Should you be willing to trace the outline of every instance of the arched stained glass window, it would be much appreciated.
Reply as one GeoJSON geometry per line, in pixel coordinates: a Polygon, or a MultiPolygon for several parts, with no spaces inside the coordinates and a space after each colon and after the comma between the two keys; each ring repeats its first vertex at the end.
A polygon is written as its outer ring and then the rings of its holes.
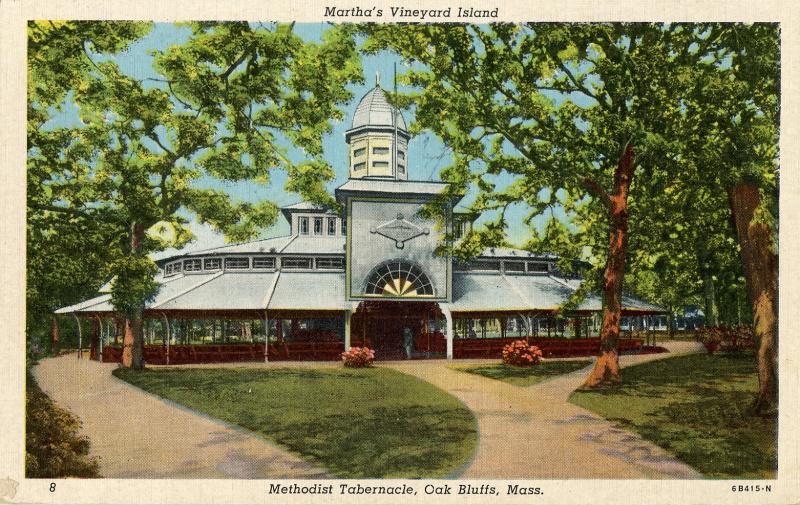
{"type": "Polygon", "coordinates": [[[399,297],[434,296],[433,287],[427,275],[418,265],[402,260],[390,260],[374,268],[368,277],[365,293],[369,295],[399,297]]]}

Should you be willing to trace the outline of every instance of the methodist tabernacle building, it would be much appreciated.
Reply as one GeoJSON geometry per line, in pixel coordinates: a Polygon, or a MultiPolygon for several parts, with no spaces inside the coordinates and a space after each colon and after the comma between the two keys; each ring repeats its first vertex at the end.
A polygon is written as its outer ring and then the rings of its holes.
{"type": "MultiPolygon", "coordinates": [[[[145,360],[150,363],[178,363],[249,360],[331,360],[352,346],[368,346],[376,351],[376,359],[406,359],[406,344],[412,339],[411,357],[498,357],[504,343],[522,337],[538,344],[547,355],[595,354],[600,346],[597,337],[601,300],[593,294],[567,314],[558,309],[578,288],[582,280],[561,275],[556,267],[557,256],[501,247],[488,249],[466,264],[435,252],[446,230],[458,241],[472,226],[471,216],[448,210],[445,227],[421,216],[420,209],[441,195],[446,183],[408,180],[408,146],[410,138],[403,116],[389,105],[384,91],[377,85],[360,100],[345,138],[349,146],[349,180],[334,191],[343,212],[337,213],[302,202],[281,209],[290,229],[289,235],[174,255],[158,261],[160,291],[145,309],[145,360]]],[[[92,320],[94,331],[91,340],[91,358],[117,362],[121,355],[121,319],[115,314],[107,284],[95,298],[55,311],[92,320]]],[[[625,296],[623,315],[663,315],[663,308],[625,296]]],[[[640,340],[623,340],[623,351],[642,346],[640,340]]],[[[449,201],[445,206],[450,210],[459,202],[449,201]]]]}

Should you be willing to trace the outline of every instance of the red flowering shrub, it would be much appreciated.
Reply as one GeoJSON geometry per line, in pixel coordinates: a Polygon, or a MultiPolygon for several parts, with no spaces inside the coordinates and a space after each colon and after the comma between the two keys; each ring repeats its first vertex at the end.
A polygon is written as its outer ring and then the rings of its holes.
{"type": "Polygon", "coordinates": [[[341,358],[345,367],[355,368],[370,367],[374,360],[374,351],[366,347],[352,347],[350,350],[341,354],[341,358]]]}
{"type": "Polygon", "coordinates": [[[704,327],[696,330],[696,339],[703,344],[709,354],[712,354],[719,348],[724,332],[722,327],[704,327]]]}
{"type": "Polygon", "coordinates": [[[746,349],[755,347],[755,341],[751,326],[740,326],[736,327],[722,326],[715,327],[705,327],[698,330],[696,336],[697,340],[703,343],[708,352],[712,353],[718,349],[730,352],[737,352],[746,349]]]}
{"type": "Polygon", "coordinates": [[[541,363],[542,352],[537,346],[529,345],[523,340],[517,340],[512,343],[507,345],[503,348],[502,355],[503,363],[516,366],[532,366],[541,363]]]}

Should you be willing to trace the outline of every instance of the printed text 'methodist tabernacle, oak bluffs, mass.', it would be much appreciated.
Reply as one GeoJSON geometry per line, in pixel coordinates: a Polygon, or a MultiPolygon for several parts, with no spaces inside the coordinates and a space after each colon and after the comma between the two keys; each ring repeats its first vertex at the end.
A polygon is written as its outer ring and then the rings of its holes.
{"type": "Polygon", "coordinates": [[[391,7],[387,9],[375,7],[364,7],[358,6],[345,8],[334,6],[324,6],[324,16],[332,18],[383,18],[381,17],[412,19],[421,21],[428,19],[469,18],[497,18],[499,14],[499,8],[489,9],[481,9],[469,7],[462,7],[438,9],[414,9],[402,7],[391,7]]]}

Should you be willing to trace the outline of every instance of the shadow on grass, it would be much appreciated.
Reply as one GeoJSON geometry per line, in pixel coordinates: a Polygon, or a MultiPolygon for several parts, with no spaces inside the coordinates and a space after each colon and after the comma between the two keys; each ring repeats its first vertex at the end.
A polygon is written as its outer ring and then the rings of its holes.
{"type": "Polygon", "coordinates": [[[341,477],[358,478],[404,477],[445,477],[464,464],[473,453],[477,440],[476,422],[472,413],[454,397],[427,383],[390,369],[290,369],[204,368],[146,370],[139,373],[121,369],[114,372],[118,377],[146,390],[199,411],[256,432],[341,477]]]}
{"type": "Polygon", "coordinates": [[[452,367],[456,370],[478,375],[520,386],[529,386],[553,377],[577,371],[591,364],[591,360],[581,360],[577,361],[554,361],[544,362],[539,365],[528,367],[521,367],[502,364],[485,365],[469,367],[452,367]]]}
{"type": "Polygon", "coordinates": [[[757,374],[754,355],[744,353],[740,355],[692,355],[665,359],[623,369],[623,385],[588,391],[577,391],[570,397],[571,401],[635,431],[671,452],[709,477],[750,477],[769,478],[774,476],[777,466],[776,433],[776,419],[753,416],[747,412],[757,390],[757,374]]]}

